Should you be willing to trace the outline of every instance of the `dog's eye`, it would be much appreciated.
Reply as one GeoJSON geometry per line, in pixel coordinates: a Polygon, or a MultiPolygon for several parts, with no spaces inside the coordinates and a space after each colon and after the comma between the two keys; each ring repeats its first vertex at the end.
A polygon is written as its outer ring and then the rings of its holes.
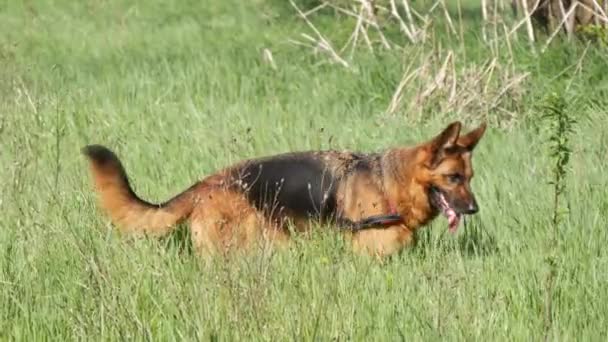
{"type": "Polygon", "coordinates": [[[461,174],[449,174],[448,176],[447,174],[448,181],[455,184],[459,184],[463,182],[464,178],[461,174]]]}

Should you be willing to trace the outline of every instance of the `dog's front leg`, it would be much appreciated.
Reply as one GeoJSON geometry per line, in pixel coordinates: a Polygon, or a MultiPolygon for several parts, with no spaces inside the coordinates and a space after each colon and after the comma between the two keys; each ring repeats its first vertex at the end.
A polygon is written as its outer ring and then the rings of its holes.
{"type": "Polygon", "coordinates": [[[404,248],[412,245],[415,241],[415,234],[403,224],[384,227],[366,229],[355,232],[352,237],[352,246],[354,251],[358,253],[373,255],[383,258],[395,254],[404,248]]]}

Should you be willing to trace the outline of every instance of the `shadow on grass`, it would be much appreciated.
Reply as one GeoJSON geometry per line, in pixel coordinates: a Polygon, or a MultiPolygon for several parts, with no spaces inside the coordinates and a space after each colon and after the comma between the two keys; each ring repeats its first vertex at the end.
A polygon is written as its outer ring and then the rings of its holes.
{"type": "Polygon", "coordinates": [[[487,231],[481,221],[476,218],[465,218],[464,227],[461,227],[457,237],[447,232],[445,227],[437,227],[433,226],[425,227],[419,232],[418,239],[415,248],[415,252],[423,256],[432,253],[433,251],[442,253],[456,250],[464,256],[473,256],[477,257],[491,255],[498,252],[498,247],[495,237],[487,231]]]}
{"type": "Polygon", "coordinates": [[[482,222],[477,219],[470,220],[465,221],[464,233],[462,237],[458,239],[458,245],[459,249],[463,254],[475,256],[479,256],[490,255],[498,252],[498,247],[494,236],[485,229],[482,222]]]}

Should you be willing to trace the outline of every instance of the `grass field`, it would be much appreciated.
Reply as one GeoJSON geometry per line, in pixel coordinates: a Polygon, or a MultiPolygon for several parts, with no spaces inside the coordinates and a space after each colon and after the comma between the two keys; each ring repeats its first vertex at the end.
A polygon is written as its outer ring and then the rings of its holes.
{"type": "MultiPolygon", "coordinates": [[[[547,257],[556,252],[550,336],[554,340],[605,341],[608,335],[608,247],[607,229],[608,51],[592,44],[555,42],[542,54],[535,54],[525,39],[484,44],[479,33],[478,3],[466,2],[460,38],[446,31],[440,16],[431,37],[425,44],[410,45],[395,31],[388,37],[406,48],[369,52],[364,44],[348,59],[349,67],[326,63],[327,57],[287,42],[310,29],[296,17],[288,2],[219,0],[197,1],[55,1],[0,1],[0,257],[0,339],[25,341],[78,339],[233,340],[539,340],[546,335],[547,257]],[[240,159],[294,150],[333,148],[372,151],[427,139],[456,118],[471,128],[484,118],[491,127],[476,151],[474,188],[482,210],[456,235],[448,234],[443,217],[421,232],[419,245],[382,264],[350,253],[336,234],[321,234],[308,241],[296,241],[290,250],[203,264],[189,250],[187,240],[179,233],[164,241],[124,239],[113,233],[107,220],[98,213],[85,162],[79,151],[84,144],[102,143],[116,150],[123,160],[139,195],[152,201],[163,201],[206,174],[240,159]],[[541,120],[538,105],[552,91],[561,91],[576,100],[569,113],[578,120],[571,144],[572,152],[564,202],[569,210],[557,235],[557,245],[551,244],[552,193],[547,124],[541,120]],[[452,53],[457,97],[441,89],[413,104],[452,53]],[[386,110],[403,75],[425,64],[426,68],[406,87],[400,105],[390,112],[386,110]],[[504,83],[521,76],[522,80],[501,94],[504,83]],[[272,53],[275,67],[263,60],[264,48],[272,53]]],[[[314,17],[316,26],[334,42],[346,40],[353,25],[346,20],[320,14],[314,17]]]]}

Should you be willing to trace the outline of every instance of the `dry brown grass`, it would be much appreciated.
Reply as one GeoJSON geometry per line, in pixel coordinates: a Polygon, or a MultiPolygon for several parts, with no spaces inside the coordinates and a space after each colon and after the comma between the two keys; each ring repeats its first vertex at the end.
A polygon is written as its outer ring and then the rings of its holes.
{"type": "Polygon", "coordinates": [[[523,22],[527,23],[530,40],[537,39],[531,29],[533,21],[536,27],[548,34],[547,45],[561,32],[565,33],[569,39],[578,31],[587,26],[592,25],[608,27],[608,1],[604,0],[512,0],[511,6],[514,12],[523,14],[523,22]]]}
{"type": "Polygon", "coordinates": [[[523,89],[528,73],[515,72],[511,65],[501,64],[498,59],[493,58],[482,64],[466,66],[457,65],[463,61],[458,61],[453,52],[449,51],[440,58],[433,54],[424,56],[419,67],[407,71],[403,76],[393,95],[386,112],[391,115],[402,113],[408,116],[408,121],[417,121],[424,120],[433,115],[452,113],[464,119],[483,119],[492,121],[496,125],[509,125],[518,117],[519,105],[524,94],[523,89]],[[494,113],[490,117],[487,113],[494,113]]]}

